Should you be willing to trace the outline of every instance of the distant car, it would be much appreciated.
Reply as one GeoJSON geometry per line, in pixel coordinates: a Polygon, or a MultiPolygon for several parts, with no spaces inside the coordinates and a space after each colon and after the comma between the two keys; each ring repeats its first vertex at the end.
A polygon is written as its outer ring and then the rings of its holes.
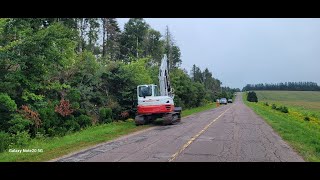
{"type": "Polygon", "coordinates": [[[228,99],[228,103],[232,103],[232,99],[228,99]]]}
{"type": "Polygon", "coordinates": [[[226,98],[221,98],[220,100],[220,104],[227,104],[228,103],[226,98]]]}

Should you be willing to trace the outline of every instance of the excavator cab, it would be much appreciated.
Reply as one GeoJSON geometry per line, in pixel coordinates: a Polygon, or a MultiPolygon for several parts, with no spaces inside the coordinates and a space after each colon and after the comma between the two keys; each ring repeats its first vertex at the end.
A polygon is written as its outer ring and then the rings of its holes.
{"type": "Polygon", "coordinates": [[[138,94],[138,98],[141,97],[145,98],[147,97],[154,96],[158,96],[160,95],[159,92],[158,86],[153,84],[149,84],[151,85],[139,85],[137,89],[138,94]]]}

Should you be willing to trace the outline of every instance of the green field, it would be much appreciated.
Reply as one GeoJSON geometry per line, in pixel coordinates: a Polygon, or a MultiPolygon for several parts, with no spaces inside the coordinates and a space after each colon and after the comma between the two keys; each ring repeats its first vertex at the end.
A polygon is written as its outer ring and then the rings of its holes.
{"type": "MultiPolygon", "coordinates": [[[[50,138],[32,139],[27,147],[16,147],[16,149],[43,149],[43,152],[22,153],[18,153],[6,152],[0,153],[0,162],[14,162],[47,161],[82,149],[87,148],[94,145],[105,142],[110,141],[121,136],[128,134],[151,127],[153,125],[136,126],[132,119],[125,122],[122,121],[90,127],[84,130],[61,137],[50,138]]],[[[184,117],[192,114],[211,109],[216,107],[215,104],[210,104],[192,109],[183,110],[182,115],[184,117]]]]}
{"type": "Polygon", "coordinates": [[[258,103],[253,103],[246,101],[245,93],[243,97],[244,102],[258,114],[286,141],[307,161],[313,161],[320,162],[320,92],[292,91],[256,91],[259,101],[258,103]],[[283,113],[271,108],[272,103],[278,106],[287,106],[289,110],[289,113],[283,113]],[[265,102],[268,102],[269,106],[265,106],[265,102]],[[307,116],[309,120],[305,120],[307,116]]]}
{"type": "Polygon", "coordinates": [[[320,92],[312,91],[255,91],[257,94],[259,101],[263,102],[267,102],[270,104],[272,103],[285,105],[286,106],[305,115],[310,116],[316,117],[320,120],[320,92]]]}

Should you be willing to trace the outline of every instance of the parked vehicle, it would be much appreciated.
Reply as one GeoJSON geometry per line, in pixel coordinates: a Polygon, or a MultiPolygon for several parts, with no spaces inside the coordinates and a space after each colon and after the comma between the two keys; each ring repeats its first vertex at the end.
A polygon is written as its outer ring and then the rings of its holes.
{"type": "Polygon", "coordinates": [[[220,104],[225,104],[226,105],[228,103],[226,98],[221,98],[220,100],[220,104]]]}
{"type": "Polygon", "coordinates": [[[228,99],[228,103],[232,103],[233,102],[232,99],[228,99]]]}

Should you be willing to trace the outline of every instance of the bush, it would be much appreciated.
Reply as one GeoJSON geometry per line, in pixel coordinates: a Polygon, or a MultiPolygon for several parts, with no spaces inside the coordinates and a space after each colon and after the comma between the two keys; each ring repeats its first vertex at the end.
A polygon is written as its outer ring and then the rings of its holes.
{"type": "Polygon", "coordinates": [[[50,135],[48,136],[53,136],[57,134],[55,126],[56,127],[61,127],[64,121],[61,116],[58,115],[58,113],[55,113],[55,104],[57,103],[49,103],[48,106],[40,109],[39,110],[40,120],[41,118],[42,122],[41,128],[42,128],[46,131],[44,132],[50,135]]]}
{"type": "Polygon", "coordinates": [[[253,91],[252,91],[248,93],[247,96],[247,101],[252,102],[258,102],[258,99],[255,92],[253,91]]]}
{"type": "Polygon", "coordinates": [[[31,140],[30,135],[27,131],[22,131],[24,132],[16,132],[18,133],[14,135],[14,133],[11,138],[12,138],[13,146],[16,147],[22,147],[28,145],[28,144],[30,141],[31,140]]]}
{"type": "Polygon", "coordinates": [[[74,131],[78,131],[80,130],[80,126],[76,120],[75,118],[71,118],[71,119],[66,120],[64,124],[64,126],[67,130],[68,131],[72,132],[74,131]]]}
{"type": "Polygon", "coordinates": [[[289,112],[287,107],[285,106],[281,106],[280,109],[280,111],[284,113],[288,113],[289,112]]]}
{"type": "Polygon", "coordinates": [[[100,117],[100,121],[104,123],[108,123],[112,122],[112,112],[111,108],[100,108],[99,113],[100,117]]]}
{"type": "Polygon", "coordinates": [[[265,102],[264,104],[265,106],[269,106],[268,102],[265,102]]]}
{"type": "Polygon", "coordinates": [[[288,108],[285,106],[281,106],[275,109],[277,110],[284,113],[288,113],[288,108]]]}
{"type": "Polygon", "coordinates": [[[67,134],[68,130],[66,127],[55,127],[54,129],[53,127],[54,135],[60,136],[63,136],[67,134]]]}
{"type": "Polygon", "coordinates": [[[17,110],[17,106],[14,100],[11,99],[9,95],[2,93],[0,93],[0,108],[1,108],[0,110],[3,109],[7,111],[13,112],[13,111],[17,110]]]}
{"type": "Polygon", "coordinates": [[[71,108],[75,110],[79,109],[80,108],[80,104],[78,102],[74,102],[71,104],[71,108]]]}
{"type": "Polygon", "coordinates": [[[81,128],[90,126],[92,125],[92,121],[91,117],[90,117],[86,115],[79,115],[81,116],[77,117],[77,121],[81,128]]]}
{"type": "Polygon", "coordinates": [[[40,140],[44,140],[46,137],[43,133],[37,132],[35,136],[35,139],[40,140]]]}
{"type": "Polygon", "coordinates": [[[71,89],[68,94],[67,97],[70,101],[75,101],[76,102],[81,100],[81,94],[79,90],[75,89],[71,89]]]}
{"type": "Polygon", "coordinates": [[[288,113],[289,112],[287,107],[286,106],[282,106],[278,107],[274,104],[272,104],[272,109],[274,109],[281,112],[286,113],[288,113]]]}
{"type": "Polygon", "coordinates": [[[2,131],[0,131],[0,152],[2,152],[8,149],[9,145],[10,145],[10,136],[9,134],[2,131]]]}
{"type": "Polygon", "coordinates": [[[4,93],[0,93],[0,130],[7,130],[9,127],[8,121],[11,119],[11,115],[17,110],[17,106],[14,100],[11,99],[9,95],[4,93]]]}
{"type": "Polygon", "coordinates": [[[306,117],[304,117],[305,122],[306,121],[310,121],[310,119],[307,115],[306,117]]]}
{"type": "Polygon", "coordinates": [[[15,114],[11,120],[9,122],[10,126],[9,128],[9,132],[15,134],[18,132],[20,132],[24,131],[29,130],[31,123],[32,125],[31,121],[24,118],[20,115],[19,114],[15,114]]]}

